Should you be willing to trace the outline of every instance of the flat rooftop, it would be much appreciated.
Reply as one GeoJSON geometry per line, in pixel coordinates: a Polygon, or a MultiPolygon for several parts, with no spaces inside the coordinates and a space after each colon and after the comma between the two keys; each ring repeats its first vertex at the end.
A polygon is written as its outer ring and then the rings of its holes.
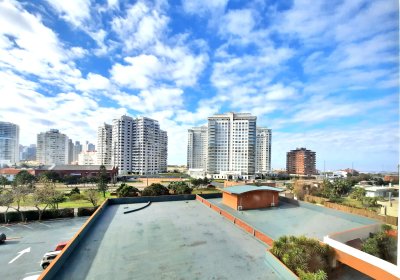
{"type": "Polygon", "coordinates": [[[256,239],[224,218],[194,199],[184,201],[162,202],[153,203],[148,207],[136,212],[123,215],[124,211],[141,207],[144,203],[111,205],[107,206],[83,239],[73,251],[58,272],[57,279],[248,279],[250,274],[252,279],[281,279],[277,272],[264,261],[266,252],[266,245],[256,239]]]}
{"type": "Polygon", "coordinates": [[[273,239],[277,239],[281,236],[286,235],[303,235],[316,238],[322,241],[323,237],[330,234],[347,230],[371,224],[376,224],[378,221],[364,217],[350,214],[335,210],[307,203],[300,203],[300,206],[279,201],[279,206],[261,209],[237,211],[223,204],[221,198],[206,199],[211,203],[226,211],[264,233],[273,239]]]}

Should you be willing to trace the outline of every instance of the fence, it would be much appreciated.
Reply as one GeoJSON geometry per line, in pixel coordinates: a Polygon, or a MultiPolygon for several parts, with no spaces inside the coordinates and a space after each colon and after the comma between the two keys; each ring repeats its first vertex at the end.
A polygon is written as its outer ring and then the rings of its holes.
{"type": "Polygon", "coordinates": [[[315,202],[324,205],[325,207],[345,212],[349,213],[363,216],[378,220],[383,222],[387,224],[398,226],[398,218],[396,217],[385,215],[387,216],[379,215],[378,213],[362,208],[358,208],[345,205],[337,204],[338,203],[329,202],[328,199],[309,195],[305,195],[304,200],[304,201],[311,202],[315,202]]]}

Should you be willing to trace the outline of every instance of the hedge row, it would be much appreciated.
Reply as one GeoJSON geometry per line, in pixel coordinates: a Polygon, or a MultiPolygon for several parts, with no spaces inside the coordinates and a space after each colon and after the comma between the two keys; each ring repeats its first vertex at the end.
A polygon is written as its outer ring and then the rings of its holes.
{"type": "MultiPolygon", "coordinates": [[[[72,208],[64,208],[62,209],[53,209],[45,210],[42,215],[42,220],[54,219],[59,218],[63,218],[74,217],[74,209],[72,208]]],[[[21,211],[23,214],[25,222],[26,221],[38,220],[39,216],[39,214],[37,210],[27,210],[25,211],[21,211]]],[[[7,222],[21,222],[21,214],[15,211],[12,211],[7,213],[7,222]]],[[[0,213],[0,223],[5,223],[4,217],[4,213],[0,213]]]]}
{"type": "Polygon", "coordinates": [[[78,217],[83,216],[90,216],[97,210],[98,206],[94,207],[84,207],[78,208],[78,212],[77,215],[78,217]]]}

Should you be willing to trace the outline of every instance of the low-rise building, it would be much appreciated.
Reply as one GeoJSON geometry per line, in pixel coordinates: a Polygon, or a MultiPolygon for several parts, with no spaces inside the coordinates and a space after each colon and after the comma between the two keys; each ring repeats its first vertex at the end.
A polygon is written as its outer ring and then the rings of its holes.
{"type": "Polygon", "coordinates": [[[243,210],[265,208],[269,207],[278,206],[279,200],[279,193],[283,190],[278,188],[266,186],[260,186],[242,185],[240,186],[235,186],[229,187],[222,189],[223,192],[222,203],[236,210],[243,210]]]}
{"type": "Polygon", "coordinates": [[[398,186],[397,188],[395,187],[377,186],[373,186],[369,187],[366,187],[364,188],[366,192],[366,197],[389,197],[389,193],[393,194],[397,189],[398,192],[398,186]]]}

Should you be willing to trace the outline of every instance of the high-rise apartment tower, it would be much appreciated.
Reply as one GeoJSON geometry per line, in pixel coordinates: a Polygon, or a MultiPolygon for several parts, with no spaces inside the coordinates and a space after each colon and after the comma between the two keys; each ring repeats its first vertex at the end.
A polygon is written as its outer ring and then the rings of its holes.
{"type": "Polygon", "coordinates": [[[60,165],[68,164],[68,137],[64,134],[60,133],[58,129],[52,129],[47,132],[43,132],[37,135],[37,157],[36,155],[37,160],[40,164],[49,165],[55,164],[60,165]]]}
{"type": "Polygon", "coordinates": [[[287,174],[306,175],[312,175],[316,174],[316,153],[312,151],[305,148],[297,148],[296,150],[292,150],[287,153],[287,174]]]}
{"type": "Polygon", "coordinates": [[[97,164],[102,165],[111,165],[112,149],[112,125],[104,123],[103,125],[98,128],[97,141],[97,164]]]}
{"type": "Polygon", "coordinates": [[[15,164],[19,162],[19,126],[15,124],[8,122],[0,122],[0,167],[4,165],[8,165],[9,166],[15,164]]]}

